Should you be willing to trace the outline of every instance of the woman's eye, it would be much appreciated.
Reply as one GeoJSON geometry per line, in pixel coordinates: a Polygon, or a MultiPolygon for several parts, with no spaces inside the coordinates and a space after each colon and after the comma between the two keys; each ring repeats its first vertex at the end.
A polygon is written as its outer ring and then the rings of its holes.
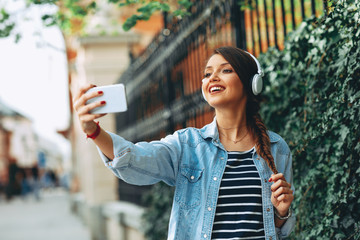
{"type": "Polygon", "coordinates": [[[205,72],[204,77],[210,77],[212,75],[210,73],[206,73],[205,72]]]}
{"type": "Polygon", "coordinates": [[[227,73],[231,73],[232,71],[232,69],[224,69],[223,72],[227,73]]]}

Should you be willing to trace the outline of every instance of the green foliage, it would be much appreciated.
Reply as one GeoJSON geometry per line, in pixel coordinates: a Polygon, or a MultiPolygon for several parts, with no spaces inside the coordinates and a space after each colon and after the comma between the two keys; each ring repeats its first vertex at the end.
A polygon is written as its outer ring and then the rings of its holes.
{"type": "Polygon", "coordinates": [[[264,68],[266,78],[266,82],[270,83],[265,92],[265,102],[262,108],[262,114],[269,128],[281,134],[289,144],[293,154],[294,181],[296,189],[294,206],[297,217],[296,233],[292,235],[294,239],[360,239],[360,188],[359,184],[360,176],[360,133],[359,129],[360,109],[360,15],[360,2],[347,0],[335,3],[332,10],[328,16],[321,19],[312,18],[302,23],[299,29],[291,34],[283,51],[271,49],[260,58],[264,68]]]}
{"type": "MultiPolygon", "coordinates": [[[[76,34],[82,35],[81,31],[86,22],[85,18],[92,14],[96,14],[97,9],[97,5],[95,1],[91,1],[84,5],[84,1],[76,0],[27,0],[27,7],[30,7],[32,4],[37,5],[56,5],[63,6],[60,11],[54,14],[45,13],[41,18],[45,26],[52,26],[56,25],[60,27],[65,34],[75,34],[74,30],[75,28],[76,34]],[[74,23],[79,24],[80,26],[73,26],[74,23]]],[[[108,0],[108,4],[116,4],[119,8],[127,6],[136,8],[138,13],[131,16],[123,23],[123,28],[126,32],[136,25],[137,22],[142,20],[147,21],[156,11],[168,12],[175,16],[182,17],[190,14],[189,10],[193,3],[189,0],[179,0],[175,9],[171,9],[170,5],[166,1],[158,0],[159,1],[151,0],[146,1],[144,0],[108,0]]],[[[0,11],[0,38],[10,36],[16,26],[15,22],[11,20],[11,14],[4,7],[0,11]]],[[[19,39],[20,35],[15,38],[19,39]]]]}
{"type": "Polygon", "coordinates": [[[12,21],[11,21],[9,13],[3,8],[1,9],[0,10],[0,38],[8,37],[13,29],[14,29],[15,25],[16,24],[12,21]]]}
{"type": "Polygon", "coordinates": [[[31,0],[30,2],[37,5],[50,4],[56,4],[57,1],[58,3],[58,0],[31,0]]]}
{"type": "Polygon", "coordinates": [[[143,216],[144,222],[144,227],[145,235],[148,240],[163,240],[167,239],[168,226],[169,222],[169,218],[171,211],[172,200],[174,195],[173,190],[174,189],[163,183],[160,183],[153,186],[150,192],[144,197],[144,201],[147,205],[146,211],[143,216]]]}
{"type": "MultiPolygon", "coordinates": [[[[120,2],[119,6],[130,6],[132,5],[141,3],[142,4],[137,10],[138,14],[135,14],[130,17],[125,21],[123,25],[123,29],[126,31],[130,30],[132,27],[136,25],[137,21],[141,21],[142,20],[147,21],[151,17],[154,12],[158,11],[167,12],[171,12],[171,9],[169,4],[163,1],[151,1],[146,3],[145,1],[131,0],[126,0],[124,3],[120,2]]],[[[194,4],[189,0],[179,0],[178,3],[179,4],[179,8],[172,12],[174,16],[181,16],[181,17],[189,14],[188,9],[194,4]]],[[[117,0],[113,0],[111,1],[115,1],[117,0]]]]}
{"type": "MultiPolygon", "coordinates": [[[[137,9],[137,12],[139,12],[139,14],[135,14],[128,18],[123,25],[123,29],[126,31],[130,30],[132,27],[136,25],[137,21],[142,20],[147,21],[151,17],[154,12],[158,11],[162,11],[166,12],[170,11],[170,6],[166,3],[159,2],[155,1],[151,1],[145,4],[137,9]]],[[[120,6],[125,6],[135,4],[132,2],[139,2],[137,1],[126,1],[130,3],[120,3],[119,7],[120,6]]]]}
{"type": "Polygon", "coordinates": [[[252,10],[256,9],[256,2],[251,0],[237,0],[237,5],[241,7],[240,8],[242,11],[247,10],[252,10]]]}

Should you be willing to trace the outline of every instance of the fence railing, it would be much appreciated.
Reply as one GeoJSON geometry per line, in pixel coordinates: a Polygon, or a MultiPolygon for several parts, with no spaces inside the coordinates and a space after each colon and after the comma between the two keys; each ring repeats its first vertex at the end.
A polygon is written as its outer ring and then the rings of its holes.
{"type": "MultiPolygon", "coordinates": [[[[303,19],[312,15],[321,16],[326,10],[326,1],[318,0],[254,0],[250,1],[242,0],[196,0],[190,10],[192,15],[181,20],[175,19],[167,19],[164,30],[156,36],[145,52],[134,61],[120,78],[118,82],[125,83],[128,101],[128,111],[117,115],[117,133],[131,141],[137,141],[158,139],[181,128],[189,126],[200,127],[213,120],[213,111],[202,98],[201,89],[201,81],[206,61],[214,49],[220,46],[229,45],[237,46],[257,55],[261,52],[266,52],[269,47],[283,48],[285,37],[299,25],[303,19]]],[[[119,188],[120,196],[127,193],[121,190],[124,183],[120,181],[119,188]]],[[[136,192],[142,193],[137,188],[136,192]]]]}

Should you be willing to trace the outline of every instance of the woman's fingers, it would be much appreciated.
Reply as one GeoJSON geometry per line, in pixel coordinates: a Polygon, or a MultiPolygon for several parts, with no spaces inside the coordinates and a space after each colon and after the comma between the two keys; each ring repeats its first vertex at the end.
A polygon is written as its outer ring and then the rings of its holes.
{"type": "Polygon", "coordinates": [[[287,182],[283,174],[281,173],[277,173],[279,174],[273,174],[269,180],[269,182],[274,182],[271,187],[272,194],[271,199],[271,201],[274,206],[278,212],[282,215],[286,215],[291,204],[294,199],[293,191],[291,188],[291,184],[287,182]]]}
{"type": "Polygon", "coordinates": [[[96,85],[89,84],[80,88],[74,99],[74,105],[73,105],[76,112],[80,119],[80,120],[85,121],[90,118],[93,119],[103,116],[104,115],[85,116],[87,117],[83,118],[84,115],[88,115],[93,108],[99,107],[107,103],[104,101],[98,101],[87,104],[86,103],[89,99],[103,95],[103,91],[96,91],[89,93],[87,93],[87,91],[95,86],[96,85]]]}
{"type": "Polygon", "coordinates": [[[278,201],[287,202],[292,202],[294,198],[293,193],[292,195],[292,191],[290,195],[290,193],[286,194],[282,194],[277,197],[276,197],[275,197],[275,193],[274,196],[275,198],[277,198],[278,201]]]}
{"type": "Polygon", "coordinates": [[[75,102],[86,92],[91,88],[96,87],[96,85],[92,84],[88,84],[81,86],[77,92],[74,96],[73,98],[73,102],[75,102]]]}
{"type": "Polygon", "coordinates": [[[96,86],[92,84],[88,84],[81,87],[80,88],[75,95],[73,99],[73,106],[80,122],[83,131],[87,134],[89,134],[96,126],[96,122],[95,124],[94,120],[103,116],[107,114],[94,114],[90,113],[93,108],[99,107],[106,104],[106,102],[104,101],[97,101],[87,104],[86,104],[89,99],[103,95],[103,91],[93,91],[89,93],[87,91],[92,88],[96,86]]]}
{"type": "Polygon", "coordinates": [[[288,195],[293,194],[293,192],[290,188],[286,187],[278,187],[280,188],[276,189],[277,190],[273,192],[273,197],[277,198],[277,200],[281,201],[282,198],[283,198],[285,197],[280,198],[280,197],[284,195],[288,195]]]}
{"type": "Polygon", "coordinates": [[[98,118],[102,117],[106,115],[106,113],[102,114],[89,114],[83,115],[79,117],[79,120],[84,123],[91,122],[97,119],[98,118]]]}
{"type": "Polygon", "coordinates": [[[271,179],[270,177],[269,182],[275,182],[279,180],[280,179],[284,180],[285,182],[286,180],[283,174],[281,173],[277,173],[279,174],[272,174],[271,179]]]}
{"type": "Polygon", "coordinates": [[[97,101],[89,104],[83,105],[82,105],[78,107],[77,112],[79,116],[87,114],[89,114],[91,110],[97,107],[99,107],[106,104],[106,102],[104,101],[97,101]]]}
{"type": "Polygon", "coordinates": [[[275,192],[278,188],[282,187],[291,188],[291,184],[283,180],[280,180],[276,181],[273,185],[272,183],[271,190],[273,192],[275,192]]]}
{"type": "Polygon", "coordinates": [[[293,199],[293,191],[291,188],[291,184],[286,181],[284,175],[281,173],[276,174],[272,175],[269,181],[274,182],[271,187],[271,191],[273,192],[272,196],[278,200],[278,201],[282,201],[287,200],[287,199],[292,201],[293,199]]]}
{"type": "MultiPolygon", "coordinates": [[[[83,87],[79,90],[77,98],[74,98],[74,108],[78,113],[83,106],[87,106],[86,103],[89,99],[103,95],[103,92],[101,91],[96,91],[89,93],[87,93],[87,91],[96,85],[90,85],[92,86],[83,87]]],[[[101,106],[100,102],[99,103],[97,106],[101,106]]],[[[92,107],[93,105],[89,106],[92,107]]],[[[104,104],[103,102],[102,104],[104,104]]]]}

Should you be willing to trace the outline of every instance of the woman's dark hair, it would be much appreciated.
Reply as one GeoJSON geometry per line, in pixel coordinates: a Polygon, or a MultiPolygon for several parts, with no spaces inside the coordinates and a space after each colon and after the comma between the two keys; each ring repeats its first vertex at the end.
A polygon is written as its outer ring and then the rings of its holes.
{"type": "Polygon", "coordinates": [[[266,161],[270,169],[276,174],[278,173],[274,162],[274,159],[271,153],[270,146],[270,141],[269,136],[267,133],[267,129],[259,113],[260,105],[260,97],[253,95],[251,85],[251,80],[256,73],[258,72],[257,65],[253,58],[245,51],[241,49],[229,46],[224,46],[226,47],[221,47],[214,50],[214,54],[219,54],[227,60],[231,66],[232,66],[242,82],[245,92],[247,96],[246,113],[247,119],[247,124],[250,130],[256,138],[256,150],[261,157],[266,161]]]}

